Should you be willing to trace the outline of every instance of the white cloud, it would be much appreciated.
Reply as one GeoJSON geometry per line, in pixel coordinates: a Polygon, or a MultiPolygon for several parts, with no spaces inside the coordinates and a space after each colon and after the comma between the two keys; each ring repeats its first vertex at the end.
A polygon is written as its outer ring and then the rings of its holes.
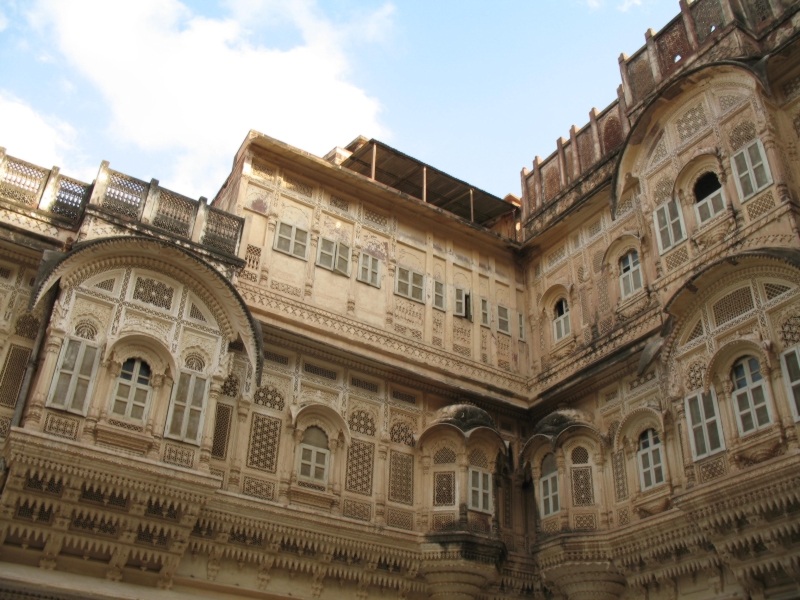
{"type": "Polygon", "coordinates": [[[170,152],[176,159],[160,173],[135,173],[143,179],[155,177],[183,194],[213,196],[227,174],[234,153],[251,127],[320,156],[335,145],[346,143],[359,134],[376,136],[388,134],[378,122],[379,102],[345,79],[350,66],[344,50],[355,35],[379,38],[390,17],[392,9],[387,6],[359,22],[337,26],[321,15],[314,1],[229,0],[230,18],[212,19],[196,15],[177,0],[140,0],[132,2],[41,0],[31,16],[33,24],[55,40],[56,49],[100,91],[108,103],[111,116],[110,135],[147,151],[170,152]],[[249,42],[250,29],[277,20],[292,25],[304,42],[288,50],[277,50],[249,42]]]}
{"type": "Polygon", "coordinates": [[[642,0],[625,0],[616,8],[623,12],[627,12],[631,8],[635,6],[642,6],[642,0]]]}
{"type": "Polygon", "coordinates": [[[0,32],[4,32],[3,31],[8,28],[9,22],[6,16],[1,12],[0,13],[0,32]]]}
{"type": "Polygon", "coordinates": [[[79,178],[93,177],[86,169],[74,163],[71,153],[74,148],[75,131],[70,125],[54,118],[41,115],[25,102],[0,89],[0,144],[6,148],[8,154],[47,168],[54,166],[60,166],[63,172],[79,178]]]}

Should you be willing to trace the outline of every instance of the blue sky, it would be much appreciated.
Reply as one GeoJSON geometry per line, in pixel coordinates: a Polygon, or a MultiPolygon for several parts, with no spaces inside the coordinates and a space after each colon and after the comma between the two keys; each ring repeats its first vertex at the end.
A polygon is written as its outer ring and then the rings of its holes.
{"type": "Polygon", "coordinates": [[[115,169],[189,195],[213,197],[229,171],[234,153],[251,128],[321,156],[336,145],[345,145],[358,135],[377,138],[436,167],[499,196],[520,193],[519,171],[537,156],[547,157],[572,124],[583,126],[592,107],[603,108],[617,97],[620,52],[631,54],[644,44],[644,32],[650,27],[658,30],[680,11],[677,0],[498,0],[494,2],[435,0],[198,0],[26,0],[0,0],[0,144],[12,155],[91,181],[104,158],[115,169]]]}

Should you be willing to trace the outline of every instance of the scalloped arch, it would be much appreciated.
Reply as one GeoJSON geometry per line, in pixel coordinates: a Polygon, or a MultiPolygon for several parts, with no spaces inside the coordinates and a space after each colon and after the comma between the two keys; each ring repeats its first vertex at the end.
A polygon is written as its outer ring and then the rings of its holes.
{"type": "Polygon", "coordinates": [[[148,363],[154,373],[165,375],[169,369],[171,373],[177,373],[176,366],[168,349],[158,340],[140,335],[132,335],[118,339],[106,350],[106,357],[112,358],[121,363],[131,358],[140,358],[148,363]]]}
{"type": "Polygon", "coordinates": [[[337,440],[341,435],[348,446],[351,442],[351,437],[349,427],[346,422],[337,411],[326,405],[314,403],[300,408],[295,405],[291,405],[290,410],[292,417],[292,424],[300,430],[304,430],[310,426],[319,426],[326,434],[329,440],[337,440]]]}
{"type": "Polygon", "coordinates": [[[663,418],[658,412],[649,407],[640,407],[630,412],[621,422],[616,434],[614,442],[614,451],[621,450],[624,440],[638,440],[641,433],[651,428],[655,429],[663,438],[664,428],[663,418]]]}
{"type": "Polygon", "coordinates": [[[755,355],[761,366],[771,370],[773,366],[770,355],[763,346],[763,342],[752,339],[738,339],[726,343],[717,350],[708,362],[708,366],[703,377],[703,391],[707,394],[714,377],[718,376],[721,381],[730,380],[730,371],[734,363],[739,359],[745,356],[755,355]]]}

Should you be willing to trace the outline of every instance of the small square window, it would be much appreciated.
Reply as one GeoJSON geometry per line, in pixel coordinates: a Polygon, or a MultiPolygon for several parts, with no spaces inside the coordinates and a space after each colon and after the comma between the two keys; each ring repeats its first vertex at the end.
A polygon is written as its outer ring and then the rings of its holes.
{"type": "Polygon", "coordinates": [[[320,238],[320,243],[318,247],[317,266],[324,268],[345,276],[349,276],[350,272],[350,265],[351,249],[348,245],[323,238],[320,238]]]}
{"type": "Polygon", "coordinates": [[[506,334],[511,336],[509,309],[506,307],[498,305],[497,309],[498,315],[498,324],[497,326],[498,332],[506,334]]]}
{"type": "Polygon", "coordinates": [[[308,236],[308,232],[295,226],[285,223],[279,222],[276,231],[274,243],[274,249],[280,252],[291,255],[307,261],[308,236]]]}
{"type": "Polygon", "coordinates": [[[380,288],[380,278],[381,262],[378,258],[362,252],[360,256],[360,263],[358,277],[357,279],[362,282],[366,283],[377,288],[380,288]]]}
{"type": "Polygon", "coordinates": [[[396,294],[424,304],[424,275],[406,268],[398,267],[396,272],[395,289],[396,294]]]}

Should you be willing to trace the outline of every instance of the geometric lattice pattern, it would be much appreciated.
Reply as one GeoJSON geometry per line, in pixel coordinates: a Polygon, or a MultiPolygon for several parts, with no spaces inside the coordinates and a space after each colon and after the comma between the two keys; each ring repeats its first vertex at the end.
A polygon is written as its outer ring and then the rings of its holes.
{"type": "Polygon", "coordinates": [[[702,319],[696,323],[696,324],[689,336],[686,342],[689,342],[699,338],[704,334],[704,329],[702,319]]]}
{"type": "Polygon", "coordinates": [[[412,531],[413,529],[413,512],[394,509],[390,508],[387,512],[386,520],[386,524],[391,527],[412,531]]]}
{"type": "Polygon", "coordinates": [[[588,451],[583,447],[579,446],[574,448],[571,454],[572,462],[574,464],[587,464],[589,457],[588,451]]]}
{"type": "Polygon", "coordinates": [[[250,477],[244,477],[242,488],[242,493],[246,495],[267,500],[274,500],[274,494],[275,486],[273,482],[263,480],[250,477]]]}
{"type": "Polygon", "coordinates": [[[434,481],[433,502],[434,506],[451,506],[455,504],[455,472],[436,472],[434,475],[434,481]]]}
{"type": "Polygon", "coordinates": [[[188,468],[192,468],[194,463],[195,453],[193,449],[180,446],[173,444],[166,444],[163,459],[164,462],[188,468]]]}
{"type": "Polygon", "coordinates": [[[17,399],[24,377],[27,364],[31,351],[30,349],[15,345],[10,345],[8,353],[0,377],[0,405],[12,408],[16,405],[17,399]]]}
{"type": "Polygon", "coordinates": [[[671,271],[685,263],[689,260],[688,252],[686,246],[682,246],[665,258],[665,263],[668,271],[671,271]]]}
{"type": "Polygon", "coordinates": [[[628,492],[627,477],[624,450],[613,453],[612,460],[613,475],[614,481],[615,498],[618,503],[628,498],[628,492]]]}
{"type": "Polygon", "coordinates": [[[700,465],[700,478],[703,483],[725,475],[726,471],[724,456],[720,456],[712,460],[706,462],[700,465]]]}
{"type": "Polygon", "coordinates": [[[49,413],[46,418],[44,428],[44,432],[55,436],[73,440],[77,439],[78,430],[80,422],[76,419],[65,417],[61,417],[55,414],[49,413]]]}
{"type": "Polygon", "coordinates": [[[414,446],[413,431],[411,427],[407,423],[401,422],[397,422],[390,428],[390,438],[392,442],[404,444],[408,446],[414,446]]]}
{"type": "Polygon", "coordinates": [[[171,309],[174,292],[173,288],[163,283],[150,278],[138,277],[135,286],[133,294],[133,299],[167,310],[171,309]]]}
{"type": "MultiPolygon", "coordinates": [[[[656,39],[656,45],[662,74],[666,75],[673,69],[681,59],[687,57],[691,50],[683,21],[679,19],[671,25],[667,26],[656,39]]],[[[682,140],[686,139],[681,134],[682,140]]],[[[680,121],[679,123],[679,134],[680,132],[680,121]]]]}
{"type": "Polygon", "coordinates": [[[15,334],[21,337],[28,339],[33,340],[37,337],[40,321],[37,317],[30,313],[26,313],[20,316],[15,325],[15,334]]]}
{"type": "Polygon", "coordinates": [[[779,296],[784,293],[790,289],[788,286],[772,283],[766,283],[764,286],[766,294],[768,300],[771,300],[779,296]]]}
{"type": "Polygon", "coordinates": [[[373,476],[375,444],[357,440],[353,440],[348,452],[346,478],[345,489],[348,491],[368,496],[372,496],[372,484],[373,476]]]}
{"type": "Polygon", "coordinates": [[[474,449],[469,455],[469,461],[470,465],[484,469],[488,469],[488,460],[485,453],[478,449],[474,449]]]}
{"type": "Polygon", "coordinates": [[[721,29],[724,24],[724,14],[720,5],[719,0],[697,0],[690,5],[691,14],[695,25],[696,33],[698,41],[701,45],[712,34],[712,27],[714,31],[721,29]]]}
{"type": "Polygon", "coordinates": [[[593,514],[579,514],[574,516],[574,520],[573,529],[577,531],[592,531],[597,529],[596,522],[596,516],[593,514]]]}
{"type": "Polygon", "coordinates": [[[216,414],[211,453],[212,458],[222,460],[226,459],[231,419],[233,411],[233,407],[219,403],[216,408],[216,414]]]}
{"type": "Polygon", "coordinates": [[[617,514],[618,516],[618,524],[621,526],[626,525],[630,523],[630,514],[628,508],[624,508],[619,510],[617,514]]]}
{"type": "Polygon", "coordinates": [[[389,490],[388,499],[393,502],[410,505],[413,505],[414,471],[414,457],[413,455],[392,451],[390,458],[389,481],[389,490]]]}
{"type": "Polygon", "coordinates": [[[773,195],[771,191],[766,192],[768,193],[763,194],[755,199],[750,201],[746,206],[748,215],[750,220],[754,220],[766,213],[775,207],[775,203],[773,195]]]}
{"type": "Polygon", "coordinates": [[[746,144],[756,138],[756,127],[751,121],[747,120],[738,124],[732,129],[729,140],[731,148],[735,151],[738,150],[746,144]]]}
{"type": "Polygon", "coordinates": [[[713,309],[715,323],[719,326],[737,317],[746,313],[754,308],[753,298],[749,287],[743,287],[729,294],[714,304],[713,309]]]}
{"type": "Polygon", "coordinates": [[[361,410],[356,410],[351,413],[348,423],[351,430],[357,433],[369,436],[374,436],[376,429],[375,421],[372,415],[365,411],[361,410]]]}
{"type": "Polygon", "coordinates": [[[229,374],[227,378],[224,381],[221,390],[222,394],[228,397],[234,398],[238,395],[239,387],[239,379],[233,374],[229,374]]]}
{"type": "Polygon", "coordinates": [[[456,522],[456,516],[452,513],[435,513],[432,518],[431,530],[436,531],[441,531],[451,529],[453,528],[456,522]]]}
{"type": "Polygon", "coordinates": [[[590,506],[594,505],[594,500],[592,476],[592,467],[572,467],[572,484],[573,506],[590,506]]]}
{"type": "Polygon", "coordinates": [[[449,447],[443,447],[437,451],[434,455],[433,460],[434,464],[451,464],[456,462],[456,454],[454,450],[449,447]]]}
{"type": "Polygon", "coordinates": [[[676,127],[681,140],[684,141],[690,138],[696,133],[702,129],[707,125],[707,119],[702,103],[687,111],[676,123],[676,127]]]}
{"type": "Polygon", "coordinates": [[[346,517],[362,521],[371,521],[371,505],[368,503],[360,502],[349,499],[344,499],[342,514],[346,517]]]}
{"type": "Polygon", "coordinates": [[[281,421],[264,415],[254,414],[251,428],[247,461],[247,466],[272,473],[276,473],[281,421]]]}
{"type": "Polygon", "coordinates": [[[269,408],[282,412],[285,406],[285,401],[282,393],[275,387],[268,384],[257,389],[254,395],[254,403],[269,408]]]}

